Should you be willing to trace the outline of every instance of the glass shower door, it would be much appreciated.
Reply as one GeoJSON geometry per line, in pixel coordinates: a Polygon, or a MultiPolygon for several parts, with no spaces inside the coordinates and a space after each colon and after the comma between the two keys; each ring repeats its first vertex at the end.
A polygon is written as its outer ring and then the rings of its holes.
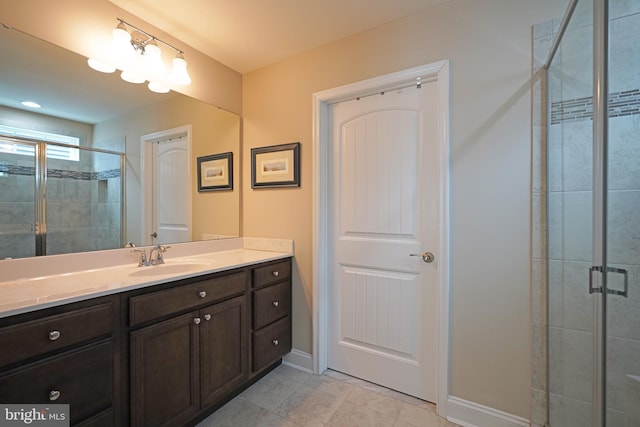
{"type": "Polygon", "coordinates": [[[36,164],[34,155],[24,155],[20,153],[33,153],[35,145],[27,143],[0,137],[0,259],[36,256],[36,164]]]}
{"type": "Polygon", "coordinates": [[[122,224],[123,204],[122,156],[115,153],[85,148],[71,149],[76,151],[75,160],[56,159],[53,153],[59,146],[48,143],[46,193],[46,255],[120,248],[123,235],[122,224]]]}
{"type": "Polygon", "coordinates": [[[595,367],[594,344],[596,338],[597,301],[598,295],[590,294],[587,279],[589,270],[593,263],[594,249],[593,218],[593,63],[593,1],[580,0],[577,4],[547,74],[548,89],[547,152],[548,298],[548,364],[549,420],[552,427],[592,426],[594,371],[595,367]]]}
{"type": "Polygon", "coordinates": [[[548,72],[548,218],[548,255],[549,325],[548,348],[549,422],[552,427],[572,426],[613,427],[640,426],[640,264],[640,72],[640,0],[579,0],[548,72]]]}
{"type": "Polygon", "coordinates": [[[119,248],[124,238],[124,153],[66,144],[0,136],[0,259],[28,257],[119,248]]]}

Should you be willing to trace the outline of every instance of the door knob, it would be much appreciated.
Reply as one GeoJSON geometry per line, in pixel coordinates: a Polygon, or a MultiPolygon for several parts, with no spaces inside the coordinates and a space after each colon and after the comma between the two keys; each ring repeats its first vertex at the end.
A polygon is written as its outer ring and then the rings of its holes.
{"type": "Polygon", "coordinates": [[[157,238],[158,236],[157,232],[154,231],[154,232],[149,235],[153,238],[157,238]]]}
{"type": "Polygon", "coordinates": [[[435,258],[433,254],[433,253],[426,251],[424,253],[420,254],[410,254],[410,256],[417,256],[422,257],[422,258],[425,263],[429,263],[433,262],[435,258]]]}

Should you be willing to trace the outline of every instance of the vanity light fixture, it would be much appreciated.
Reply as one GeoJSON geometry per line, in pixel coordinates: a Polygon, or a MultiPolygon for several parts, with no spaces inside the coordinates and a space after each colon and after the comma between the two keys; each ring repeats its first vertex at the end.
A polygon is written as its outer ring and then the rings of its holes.
{"type": "Polygon", "coordinates": [[[113,73],[118,69],[122,70],[121,79],[131,83],[142,83],[149,81],[148,88],[152,91],[160,93],[169,92],[169,84],[186,85],[191,84],[191,79],[188,73],[183,51],[132,25],[117,17],[119,23],[112,33],[111,50],[104,55],[112,59],[109,63],[93,58],[88,59],[88,65],[95,70],[106,73],[113,73]],[[159,43],[176,51],[176,56],[173,60],[171,72],[167,72],[165,64],[162,59],[162,52],[158,44],[159,43]]]}

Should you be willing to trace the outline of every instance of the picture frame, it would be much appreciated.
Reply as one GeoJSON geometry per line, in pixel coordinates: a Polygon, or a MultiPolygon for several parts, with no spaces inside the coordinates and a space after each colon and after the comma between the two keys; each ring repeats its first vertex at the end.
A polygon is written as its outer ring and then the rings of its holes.
{"type": "Polygon", "coordinates": [[[233,190],[233,152],[224,153],[197,157],[198,192],[223,191],[233,190]]]}
{"type": "Polygon", "coordinates": [[[251,163],[252,189],[266,188],[287,187],[300,187],[300,142],[285,144],[255,148],[251,149],[251,163]]]}

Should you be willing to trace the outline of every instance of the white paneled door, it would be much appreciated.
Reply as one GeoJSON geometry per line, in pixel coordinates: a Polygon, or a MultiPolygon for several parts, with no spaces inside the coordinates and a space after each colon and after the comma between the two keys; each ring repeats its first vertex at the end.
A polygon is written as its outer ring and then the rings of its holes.
{"type": "Polygon", "coordinates": [[[187,242],[191,240],[191,180],[189,162],[189,146],[187,136],[153,142],[153,226],[151,235],[153,243],[187,242]]]}
{"type": "Polygon", "coordinates": [[[432,402],[437,400],[438,287],[439,229],[438,82],[409,87],[333,104],[330,109],[333,131],[331,147],[332,164],[331,205],[331,277],[329,291],[329,336],[328,367],[432,402]]]}

